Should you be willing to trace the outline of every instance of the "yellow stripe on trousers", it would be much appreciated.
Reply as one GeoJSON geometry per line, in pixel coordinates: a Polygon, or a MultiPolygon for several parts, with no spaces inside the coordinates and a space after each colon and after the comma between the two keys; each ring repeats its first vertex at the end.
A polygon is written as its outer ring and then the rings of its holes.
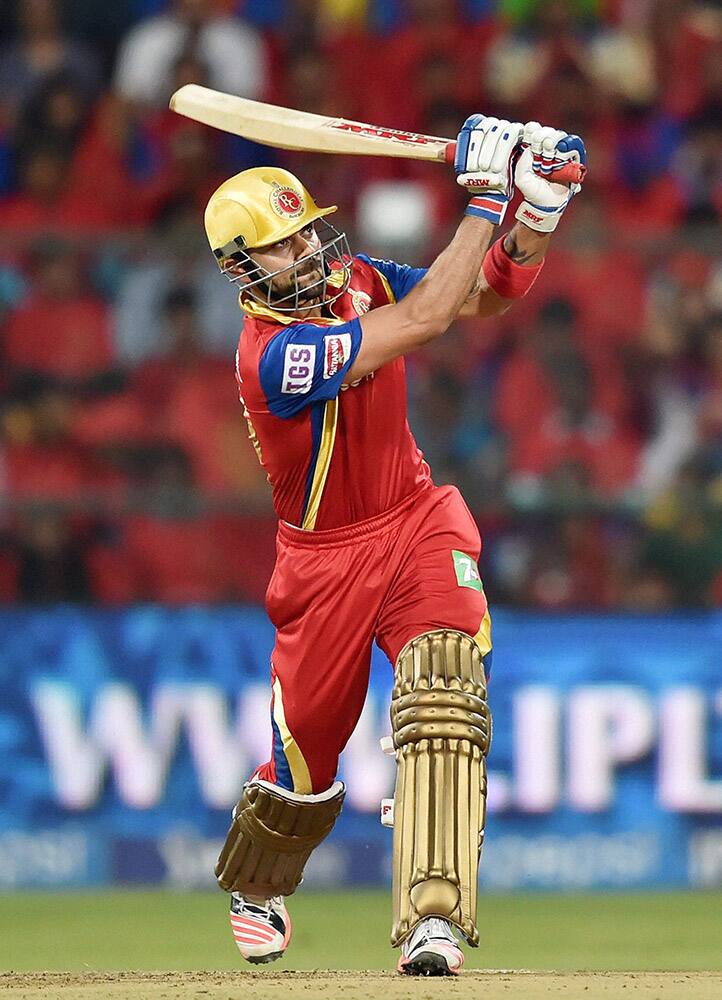
{"type": "Polygon", "coordinates": [[[491,634],[491,620],[488,608],[479,628],[479,630],[473,638],[480,650],[483,657],[492,650],[491,634]]]}
{"type": "Polygon", "coordinates": [[[273,716],[280,733],[284,752],[288,762],[293,782],[293,791],[300,794],[312,794],[312,784],[309,770],[305,760],[299,748],[288,727],[285,716],[282,691],[279,679],[276,677],[273,684],[274,701],[273,706],[273,716]]]}

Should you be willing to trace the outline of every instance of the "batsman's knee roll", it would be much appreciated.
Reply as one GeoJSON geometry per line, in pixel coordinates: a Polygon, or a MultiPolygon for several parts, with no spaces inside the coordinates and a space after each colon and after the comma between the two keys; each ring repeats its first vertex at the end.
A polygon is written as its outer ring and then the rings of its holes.
{"type": "Polygon", "coordinates": [[[245,786],[242,797],[234,809],[233,820],[217,863],[215,873],[220,887],[229,892],[239,892],[244,895],[269,897],[292,894],[301,882],[305,865],[311,853],[330,833],[342,808],[345,791],[343,783],[336,781],[327,791],[313,795],[296,794],[266,781],[255,778],[245,786]]]}
{"type": "Polygon", "coordinates": [[[481,650],[471,637],[455,630],[436,630],[413,639],[401,650],[396,665],[390,717],[398,767],[394,804],[393,907],[392,945],[399,946],[422,918],[433,915],[448,919],[457,926],[471,946],[479,943],[476,921],[478,867],[484,828],[486,803],[486,757],[491,743],[491,718],[487,702],[487,689],[481,650]]]}

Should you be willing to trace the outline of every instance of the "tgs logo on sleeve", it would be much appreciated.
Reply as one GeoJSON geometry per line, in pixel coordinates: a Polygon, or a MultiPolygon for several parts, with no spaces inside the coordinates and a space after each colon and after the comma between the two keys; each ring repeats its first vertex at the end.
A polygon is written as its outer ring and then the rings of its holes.
{"type": "Polygon", "coordinates": [[[349,333],[324,336],[324,365],[323,378],[328,379],[336,375],[349,359],[351,354],[351,337],[349,333]]]}
{"type": "Polygon", "coordinates": [[[285,352],[282,388],[282,393],[296,394],[308,392],[312,386],[316,351],[316,345],[288,344],[285,352]]]}

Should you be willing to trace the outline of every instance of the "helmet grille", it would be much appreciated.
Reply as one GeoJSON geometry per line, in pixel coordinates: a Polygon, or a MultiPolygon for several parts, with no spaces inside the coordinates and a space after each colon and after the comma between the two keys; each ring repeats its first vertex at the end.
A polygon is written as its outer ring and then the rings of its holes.
{"type": "Polygon", "coordinates": [[[231,275],[221,266],[231,282],[240,284],[243,293],[248,293],[255,301],[276,312],[293,313],[332,304],[347,290],[351,274],[352,259],[346,235],[321,218],[314,223],[320,242],[319,247],[291,264],[270,273],[255,261],[245,249],[233,241],[215,253],[218,260],[230,258],[243,265],[243,273],[231,275]],[[319,274],[311,281],[307,282],[303,280],[308,274],[319,274]]]}

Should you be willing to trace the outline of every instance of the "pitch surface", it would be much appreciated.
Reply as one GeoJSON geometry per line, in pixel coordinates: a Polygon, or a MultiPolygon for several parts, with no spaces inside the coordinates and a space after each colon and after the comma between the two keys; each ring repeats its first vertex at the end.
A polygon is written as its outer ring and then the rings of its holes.
{"type": "Polygon", "coordinates": [[[48,974],[0,975],[0,996],[5,1000],[36,1000],[41,997],[63,1000],[228,1000],[247,997],[259,1000],[310,1000],[318,996],[322,1000],[369,1000],[376,997],[386,1000],[435,1000],[441,996],[458,1000],[540,1000],[544,998],[583,998],[587,1000],[613,1000],[632,996],[648,1000],[718,1000],[722,993],[722,975],[714,973],[546,973],[499,971],[463,973],[457,980],[409,980],[386,973],[309,971],[278,973],[210,973],[204,972],[137,974],[132,973],[75,975],[58,973],[48,974]]]}

